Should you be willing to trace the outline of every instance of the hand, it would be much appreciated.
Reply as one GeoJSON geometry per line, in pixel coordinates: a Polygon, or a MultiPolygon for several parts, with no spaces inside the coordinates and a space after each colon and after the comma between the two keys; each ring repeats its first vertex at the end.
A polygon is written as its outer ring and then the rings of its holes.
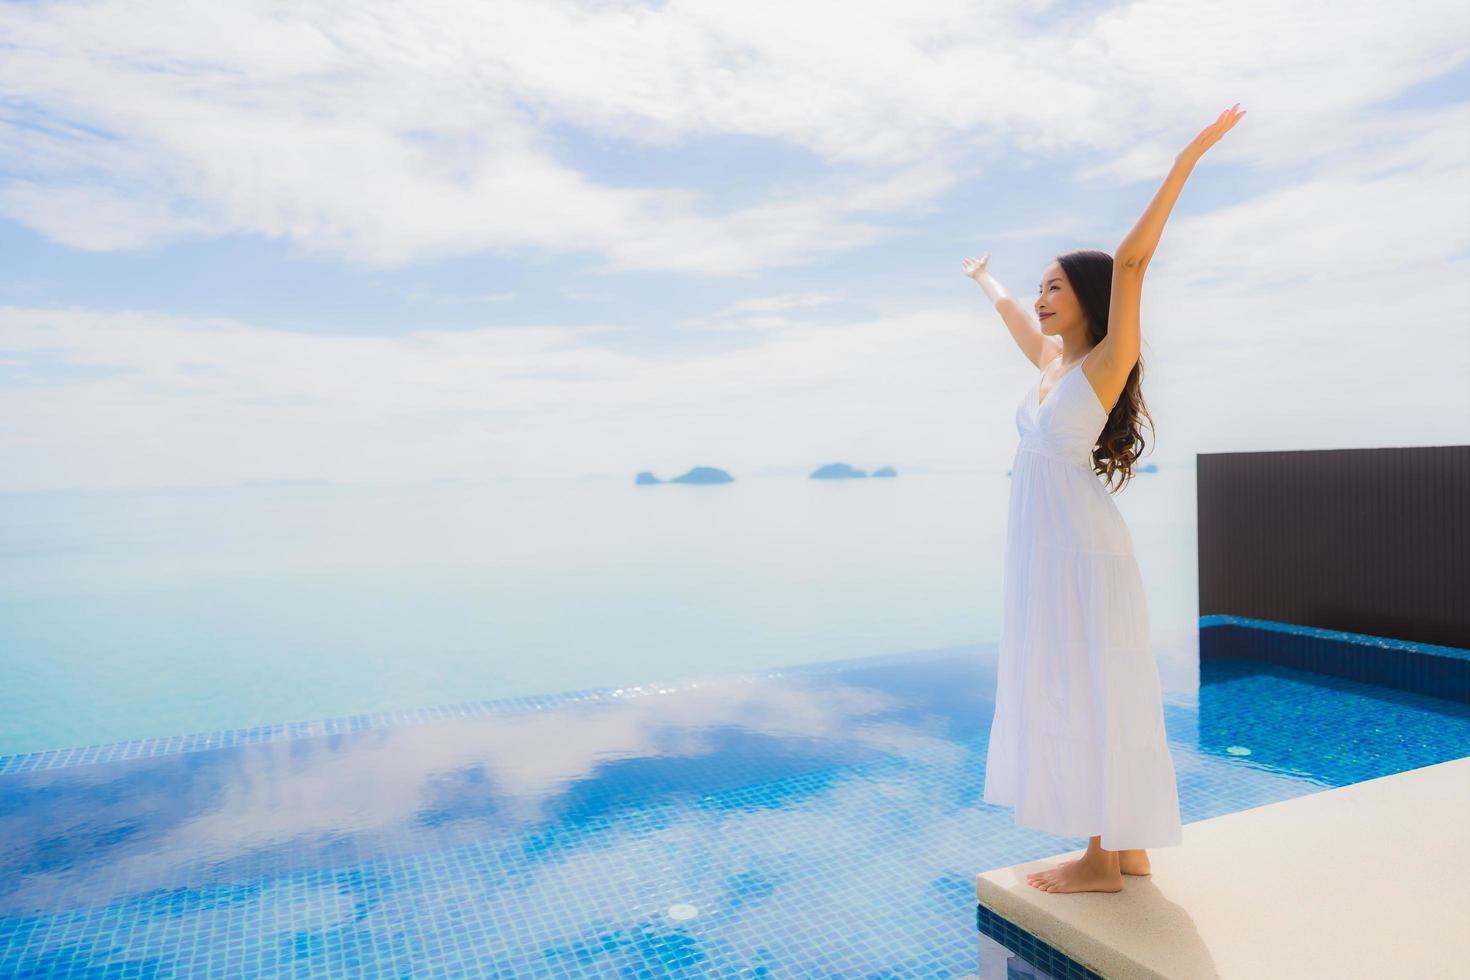
{"type": "Polygon", "coordinates": [[[1179,155],[1180,159],[1186,159],[1192,162],[1196,161],[1245,115],[1245,111],[1236,113],[1239,103],[1221,113],[1216,121],[1201,131],[1179,155]]]}
{"type": "Polygon", "coordinates": [[[963,260],[962,267],[966,275],[979,282],[981,276],[987,272],[986,268],[990,255],[987,251],[981,259],[967,258],[963,260]]]}

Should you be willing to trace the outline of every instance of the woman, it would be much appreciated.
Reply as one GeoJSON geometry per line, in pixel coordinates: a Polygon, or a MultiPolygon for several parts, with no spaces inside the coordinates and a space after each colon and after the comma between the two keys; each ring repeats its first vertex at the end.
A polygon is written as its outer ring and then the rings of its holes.
{"type": "Polygon", "coordinates": [[[1016,824],[1065,837],[1089,837],[1082,858],[1027,877],[1032,887],[1051,892],[1121,891],[1123,874],[1146,875],[1151,870],[1145,847],[1179,845],[1182,833],[1173,764],[1167,745],[1158,670],[1150,649],[1147,608],[1131,535],[1107,489],[1115,473],[1126,486],[1143,441],[1137,427],[1142,413],[1139,310],[1143,276],[1174,202],[1195,162],[1243,116],[1236,103],[1181,151],[1168,177],[1114,257],[1090,249],[1062,254],[1044,271],[1035,307],[1039,326],[986,270],[988,258],[964,260],[963,270],[983,287],[1039,375],[1016,411],[1021,440],[1013,463],[1005,551],[1003,611],[996,693],[983,800],[1013,808],[1016,824]]]}

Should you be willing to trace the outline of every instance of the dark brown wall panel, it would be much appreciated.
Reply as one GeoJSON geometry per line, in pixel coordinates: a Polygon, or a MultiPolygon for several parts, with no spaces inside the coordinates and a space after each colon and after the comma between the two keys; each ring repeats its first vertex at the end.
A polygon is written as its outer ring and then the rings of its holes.
{"type": "Polygon", "coordinates": [[[1470,647],[1470,446],[1199,454],[1197,458],[1197,499],[1200,615],[1225,614],[1465,648],[1470,647]]]}

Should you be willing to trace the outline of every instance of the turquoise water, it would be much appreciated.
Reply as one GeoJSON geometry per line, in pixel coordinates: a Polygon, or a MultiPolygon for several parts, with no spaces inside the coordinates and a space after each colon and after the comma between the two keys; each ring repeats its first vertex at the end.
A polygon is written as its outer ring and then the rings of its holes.
{"type": "MultiPolygon", "coordinates": [[[[1000,560],[1008,477],[911,475],[889,480],[826,481],[770,476],[716,486],[633,486],[631,480],[370,486],[303,485],[150,492],[8,494],[0,500],[0,754],[652,681],[992,642],[998,633],[1000,560]]],[[[1193,469],[1142,475],[1117,499],[1135,535],[1168,696],[1188,701],[1198,683],[1191,637],[1196,615],[1193,469]]]]}
{"type": "MultiPolygon", "coordinates": [[[[748,674],[633,696],[585,696],[294,738],[267,733],[264,740],[182,752],[160,744],[97,763],[3,772],[0,785],[0,976],[277,977],[976,977],[1008,977],[1006,952],[977,940],[976,874],[1085,845],[1014,826],[1011,811],[981,801],[996,665],[993,646],[748,674]]],[[[1185,823],[1459,757],[1470,743],[1470,705],[1257,663],[1214,659],[1203,664],[1194,707],[1166,704],[1165,715],[1185,823]]]]}

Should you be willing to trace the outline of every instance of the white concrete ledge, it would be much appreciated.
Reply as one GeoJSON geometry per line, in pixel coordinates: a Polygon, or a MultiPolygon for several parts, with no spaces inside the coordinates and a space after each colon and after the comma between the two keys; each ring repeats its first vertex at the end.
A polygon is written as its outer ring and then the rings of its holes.
{"type": "Polygon", "coordinates": [[[1470,757],[1186,824],[1183,845],[1150,851],[1152,876],[1125,876],[1121,893],[1046,893],[1027,885],[1025,875],[1079,855],[1080,851],[984,872],[976,878],[979,903],[1109,979],[1256,980],[1271,977],[1381,980],[1391,977],[1470,977],[1470,757]]]}

